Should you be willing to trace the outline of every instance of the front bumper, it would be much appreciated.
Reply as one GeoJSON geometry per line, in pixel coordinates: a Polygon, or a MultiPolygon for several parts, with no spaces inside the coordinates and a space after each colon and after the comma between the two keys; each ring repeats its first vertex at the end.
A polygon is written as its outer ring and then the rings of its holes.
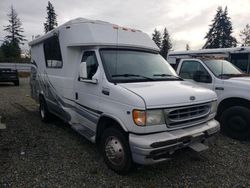
{"type": "Polygon", "coordinates": [[[207,122],[200,125],[171,131],[151,134],[146,135],[142,135],[130,134],[129,137],[130,148],[134,162],[145,165],[160,162],[169,159],[170,155],[175,151],[182,148],[187,147],[191,144],[204,141],[208,138],[220,131],[220,124],[215,120],[211,120],[207,122]]]}

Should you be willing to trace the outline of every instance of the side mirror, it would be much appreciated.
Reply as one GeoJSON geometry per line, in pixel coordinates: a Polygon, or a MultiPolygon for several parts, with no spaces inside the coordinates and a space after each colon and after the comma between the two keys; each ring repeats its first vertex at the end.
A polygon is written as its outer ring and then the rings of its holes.
{"type": "Polygon", "coordinates": [[[196,71],[193,75],[193,80],[197,82],[206,83],[212,83],[212,79],[210,75],[207,73],[203,71],[196,71]]]}
{"type": "Polygon", "coordinates": [[[87,79],[87,66],[86,62],[81,62],[79,68],[79,78],[83,79],[87,79]]]}
{"type": "Polygon", "coordinates": [[[80,81],[88,83],[97,84],[98,82],[98,80],[94,78],[90,79],[88,77],[87,70],[87,66],[86,62],[81,62],[79,68],[79,74],[78,81],[80,81]]]}

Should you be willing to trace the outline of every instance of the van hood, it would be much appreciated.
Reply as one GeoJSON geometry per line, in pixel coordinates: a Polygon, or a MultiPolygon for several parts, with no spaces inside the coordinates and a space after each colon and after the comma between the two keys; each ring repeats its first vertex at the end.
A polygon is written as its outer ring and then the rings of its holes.
{"type": "Polygon", "coordinates": [[[140,96],[145,101],[147,108],[172,107],[171,106],[187,105],[198,103],[211,101],[217,99],[216,93],[211,90],[204,88],[198,86],[186,81],[160,81],[158,82],[154,82],[126,83],[118,84],[122,87],[140,96]],[[190,98],[195,98],[195,100],[191,100],[190,98]]]}

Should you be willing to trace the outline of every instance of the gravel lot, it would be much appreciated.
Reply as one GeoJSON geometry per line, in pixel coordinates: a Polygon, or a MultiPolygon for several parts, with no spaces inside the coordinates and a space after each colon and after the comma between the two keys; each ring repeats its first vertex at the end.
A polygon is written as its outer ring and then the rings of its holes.
{"type": "Polygon", "coordinates": [[[140,167],[138,170],[126,176],[120,176],[109,170],[106,166],[97,150],[96,146],[92,144],[72,130],[70,126],[59,120],[55,120],[49,124],[41,123],[38,113],[38,106],[29,96],[29,84],[28,79],[21,79],[19,87],[6,84],[0,84],[0,116],[8,128],[4,130],[0,130],[0,187],[151,187],[240,187],[250,187],[250,142],[241,142],[230,139],[220,135],[217,136],[213,145],[210,144],[210,149],[200,154],[198,154],[187,149],[177,153],[173,156],[173,160],[151,166],[140,167]]]}

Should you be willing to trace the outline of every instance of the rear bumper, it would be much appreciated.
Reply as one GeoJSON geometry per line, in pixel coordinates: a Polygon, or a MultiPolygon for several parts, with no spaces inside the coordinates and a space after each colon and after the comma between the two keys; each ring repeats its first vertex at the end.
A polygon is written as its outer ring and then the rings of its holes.
{"type": "Polygon", "coordinates": [[[200,125],[183,129],[165,132],[146,135],[142,135],[130,134],[129,137],[130,148],[134,162],[145,165],[160,162],[168,159],[171,154],[175,151],[182,148],[187,147],[191,144],[204,141],[208,138],[219,132],[220,128],[219,123],[215,120],[212,120],[200,125]]]}
{"type": "Polygon", "coordinates": [[[19,80],[18,75],[15,73],[11,74],[1,74],[0,77],[0,82],[10,82],[19,80]]]}

